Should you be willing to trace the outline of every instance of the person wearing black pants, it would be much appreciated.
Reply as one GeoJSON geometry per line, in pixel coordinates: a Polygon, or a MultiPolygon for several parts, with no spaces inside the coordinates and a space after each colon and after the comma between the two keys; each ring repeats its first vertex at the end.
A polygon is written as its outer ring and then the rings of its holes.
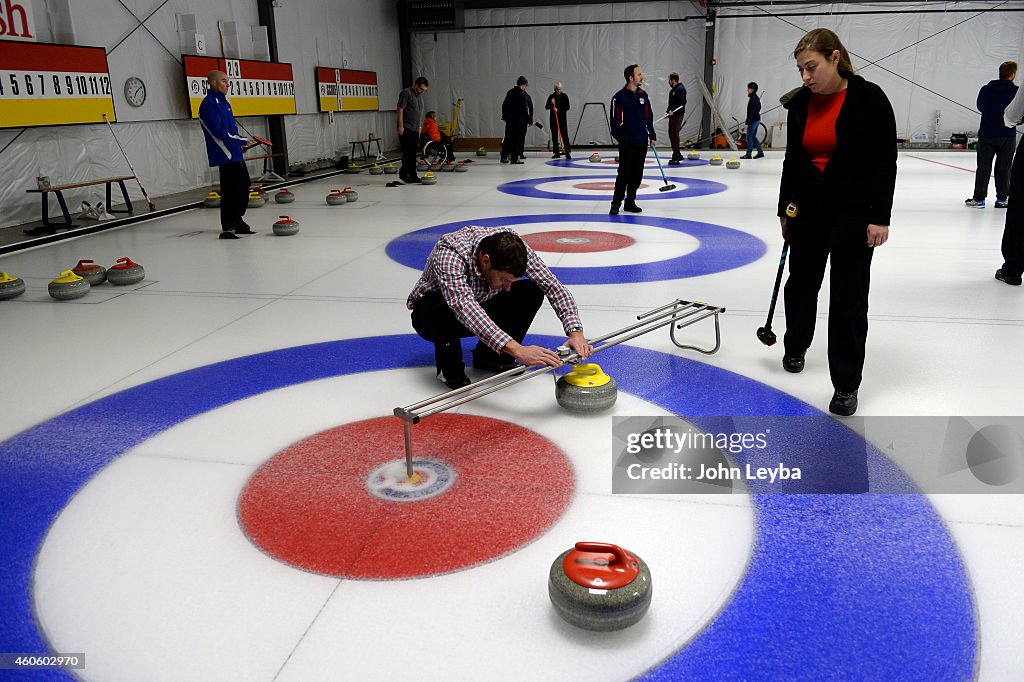
{"type": "Polygon", "coordinates": [[[680,81],[678,73],[672,71],[668,76],[668,82],[670,89],[668,104],[666,112],[669,116],[668,121],[668,130],[670,142],[673,151],[672,156],[668,163],[670,165],[679,165],[683,160],[680,147],[680,133],[684,120],[686,100],[686,90],[680,81]]]}
{"type": "Polygon", "coordinates": [[[624,70],[625,86],[612,97],[610,111],[610,121],[611,133],[618,143],[619,161],[614,191],[609,214],[616,215],[624,201],[623,211],[639,214],[643,210],[635,204],[636,193],[642,181],[648,143],[656,141],[652,110],[649,97],[642,88],[643,74],[639,66],[633,63],[624,70]]]}
{"type": "Polygon", "coordinates": [[[1016,151],[1011,174],[1007,211],[1001,245],[1001,252],[1004,259],[1003,265],[995,274],[996,279],[1010,285],[1021,286],[1024,273],[1024,137],[1022,137],[1016,151]]]}
{"type": "Polygon", "coordinates": [[[224,164],[220,166],[221,205],[220,216],[223,233],[230,231],[245,234],[251,233],[251,229],[244,222],[243,217],[247,211],[251,180],[245,161],[238,161],[224,164]]]}
{"type": "Polygon", "coordinates": [[[397,119],[397,126],[402,154],[402,162],[398,178],[407,183],[420,183],[417,173],[416,164],[419,136],[425,113],[425,106],[422,96],[429,86],[427,79],[423,77],[418,77],[412,86],[403,90],[400,95],[396,109],[397,119]]]}
{"type": "Polygon", "coordinates": [[[571,159],[571,146],[568,139],[567,111],[570,107],[569,97],[563,91],[562,83],[556,83],[552,94],[548,96],[545,108],[550,111],[549,117],[550,133],[552,137],[552,158],[558,159],[563,151],[566,158],[571,159]]]}
{"type": "Polygon", "coordinates": [[[522,164],[525,151],[525,138],[528,127],[532,125],[542,127],[539,123],[534,122],[533,117],[534,112],[532,99],[527,92],[528,80],[523,76],[519,76],[515,87],[507,92],[502,105],[502,118],[505,122],[505,133],[502,143],[500,159],[502,163],[522,164]]]}
{"type": "Polygon", "coordinates": [[[991,81],[980,89],[976,104],[982,115],[978,132],[977,151],[977,168],[973,195],[965,201],[965,206],[973,208],[984,208],[994,159],[995,163],[996,208],[1007,208],[1011,169],[1014,153],[1016,131],[1013,126],[1005,125],[1004,114],[1019,89],[1013,82],[1017,72],[1017,62],[1007,61],[998,66],[999,79],[991,81]]]}
{"type": "Polygon", "coordinates": [[[250,141],[239,134],[230,104],[227,99],[229,88],[229,76],[222,71],[214,70],[208,74],[208,92],[199,109],[199,120],[204,136],[210,166],[219,168],[220,173],[221,205],[220,210],[221,228],[220,239],[238,239],[238,234],[246,235],[255,233],[243,220],[248,204],[250,179],[243,155],[250,141]]]}
{"type": "Polygon", "coordinates": [[[896,130],[894,112],[883,90],[854,73],[847,50],[836,35],[828,29],[814,29],[798,42],[794,55],[805,86],[785,103],[791,135],[784,162],[778,206],[782,235],[789,243],[789,276],[785,288],[786,323],[784,369],[795,374],[804,369],[806,351],[813,339],[818,296],[827,261],[831,260],[828,342],[829,369],[835,391],[828,407],[832,413],[848,417],[856,412],[865,356],[870,268],[874,249],[887,242],[896,176],[896,130]]]}

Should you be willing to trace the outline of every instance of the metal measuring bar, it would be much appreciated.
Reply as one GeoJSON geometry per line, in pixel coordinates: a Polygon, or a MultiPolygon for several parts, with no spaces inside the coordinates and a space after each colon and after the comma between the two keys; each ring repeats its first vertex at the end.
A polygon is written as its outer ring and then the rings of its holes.
{"type": "MultiPolygon", "coordinates": [[[[638,315],[637,322],[623,328],[589,340],[595,353],[665,326],[670,326],[670,338],[677,347],[713,355],[721,346],[719,316],[726,308],[679,299],[665,305],[638,315]],[[678,343],[675,331],[713,316],[715,323],[715,345],[709,349],[678,343]]],[[[481,380],[463,387],[446,392],[407,406],[394,408],[394,415],[402,419],[406,452],[406,467],[408,476],[413,477],[411,425],[418,423],[422,419],[469,402],[502,389],[556,369],[549,366],[517,367],[481,380]]],[[[579,355],[566,347],[559,347],[559,356],[563,366],[578,363],[579,355]]]]}

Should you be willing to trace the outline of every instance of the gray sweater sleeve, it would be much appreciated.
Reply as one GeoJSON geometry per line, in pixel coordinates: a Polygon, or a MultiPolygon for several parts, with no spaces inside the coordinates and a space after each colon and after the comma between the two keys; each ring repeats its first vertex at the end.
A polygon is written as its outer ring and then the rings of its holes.
{"type": "Polygon", "coordinates": [[[1024,122],[1024,87],[1020,87],[1017,91],[1016,95],[1004,111],[1004,122],[1007,127],[1014,127],[1024,122]]]}

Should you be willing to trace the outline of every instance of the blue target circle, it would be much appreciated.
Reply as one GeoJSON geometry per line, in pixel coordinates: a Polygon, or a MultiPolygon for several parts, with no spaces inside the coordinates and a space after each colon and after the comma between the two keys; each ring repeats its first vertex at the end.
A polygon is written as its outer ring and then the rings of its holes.
{"type": "MultiPolygon", "coordinates": [[[[602,171],[606,171],[615,165],[607,163],[607,159],[604,159],[600,162],[591,162],[587,157],[582,158],[556,159],[546,161],[547,165],[564,168],[586,169],[602,171]]],[[[709,161],[704,159],[690,159],[684,158],[680,163],[669,166],[663,161],[664,167],[669,170],[676,169],[683,167],[692,167],[705,165],[709,165],[709,161]]],[[[657,168],[657,160],[652,161],[652,157],[648,157],[645,163],[645,168],[657,168]]],[[[609,158],[614,160],[614,154],[609,158]]]]}
{"type": "MultiPolygon", "coordinates": [[[[613,370],[621,388],[713,432],[726,427],[726,421],[766,415],[822,416],[816,427],[835,447],[835,454],[808,447],[797,425],[786,436],[785,446],[798,458],[843,457],[848,450],[865,454],[882,495],[751,495],[756,517],[756,538],[747,572],[726,606],[694,640],[646,673],[651,680],[726,679],[971,679],[977,647],[974,608],[965,567],[943,521],[894,464],[853,431],[790,395],[720,368],[652,350],[620,345],[602,351],[604,365],[613,370]]],[[[253,395],[326,378],[406,367],[433,367],[432,349],[414,334],[333,341],[266,352],[195,368],[134,387],[63,413],[0,444],[0,549],[4,557],[0,587],[0,651],[43,653],[49,649],[32,613],[32,569],[47,532],[74,495],[103,468],[140,443],[191,418],[253,395]]],[[[48,669],[32,679],[73,680],[70,672],[48,669]]],[[[563,342],[562,337],[534,336],[529,342],[553,347],[563,342]]],[[[685,584],[663,589],[688,589],[685,584]]]]}
{"type": "Polygon", "coordinates": [[[609,284],[647,282],[686,278],[718,273],[752,263],[764,255],[767,247],[760,239],[739,230],[702,222],[656,216],[583,214],[533,215],[504,216],[466,220],[428,227],[399,236],[387,245],[386,252],[390,258],[413,269],[422,270],[433,247],[441,236],[469,225],[488,227],[508,227],[514,229],[515,225],[555,222],[596,223],[647,225],[667,229],[690,235],[701,243],[696,250],[682,256],[647,263],[594,267],[551,267],[552,272],[565,284],[609,284]]]}
{"type": "MultiPolygon", "coordinates": [[[[590,201],[611,200],[613,193],[602,194],[594,192],[582,193],[557,192],[540,189],[540,186],[548,183],[575,180],[584,180],[591,181],[602,178],[614,180],[616,175],[574,175],[572,176],[551,176],[513,181],[499,185],[497,189],[504,193],[531,198],[590,201]]],[[[645,201],[671,199],[711,195],[727,190],[726,184],[701,179],[666,176],[669,183],[676,184],[677,189],[669,191],[645,194],[637,198],[645,201]]],[[[662,184],[663,180],[660,175],[644,175],[643,179],[662,184]]]]}

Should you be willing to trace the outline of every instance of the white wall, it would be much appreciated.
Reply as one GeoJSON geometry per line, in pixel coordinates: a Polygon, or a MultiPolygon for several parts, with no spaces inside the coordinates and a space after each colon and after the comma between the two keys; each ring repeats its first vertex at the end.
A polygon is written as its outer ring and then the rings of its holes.
{"type": "MultiPolygon", "coordinates": [[[[146,26],[131,33],[138,23],[117,0],[75,0],[71,5],[77,45],[106,47],[118,120],[115,131],[151,198],[217,183],[217,171],[208,167],[202,134],[197,123],[190,120],[179,52],[176,13],[196,14],[198,32],[206,36],[208,56],[220,56],[218,21],[237,21],[241,56],[253,59],[250,27],[258,24],[257,0],[171,0],[146,21],[146,26]],[[123,83],[130,76],[142,77],[147,86],[147,100],[141,108],[129,107],[123,95],[123,83]]],[[[391,0],[285,0],[276,11],[280,60],[293,63],[299,115],[285,118],[292,162],[329,156],[373,130],[384,134],[385,146],[397,146],[397,133],[389,132],[394,114],[368,113],[336,114],[334,127],[326,125],[326,114],[318,114],[313,74],[319,58],[327,63],[344,58],[352,68],[377,70],[384,108],[392,109],[400,87],[400,64],[396,8],[391,0]]],[[[49,175],[53,183],[95,179],[129,172],[127,166],[105,124],[26,129],[0,156],[0,227],[39,219],[39,195],[25,194],[38,174],[49,175]]],[[[40,43],[52,40],[43,0],[35,0],[33,13],[40,43]]],[[[104,190],[99,186],[65,193],[72,210],[83,200],[95,200],[104,190]]],[[[159,6],[162,0],[123,0],[141,20],[159,6]]],[[[252,134],[266,136],[265,118],[252,117],[239,120],[252,134]]],[[[0,130],[0,149],[19,136],[19,129],[0,130]]],[[[257,175],[263,165],[252,162],[249,170],[257,175]]],[[[129,188],[133,198],[142,198],[137,186],[129,188]]],[[[58,215],[55,201],[51,201],[51,215],[58,215]]]]}

